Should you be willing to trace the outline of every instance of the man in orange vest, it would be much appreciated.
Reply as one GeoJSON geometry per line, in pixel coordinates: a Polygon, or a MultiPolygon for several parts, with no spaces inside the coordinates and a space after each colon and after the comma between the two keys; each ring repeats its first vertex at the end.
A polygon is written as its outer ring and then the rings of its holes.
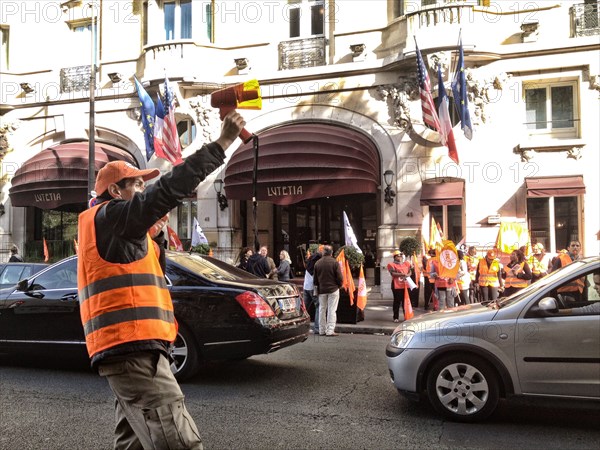
{"type": "MultiPolygon", "coordinates": [[[[581,258],[581,245],[579,241],[573,239],[569,245],[566,252],[559,253],[555,259],[553,266],[553,272],[581,258]]],[[[580,301],[585,285],[585,278],[578,278],[558,289],[557,292],[570,297],[566,300],[575,301],[580,301]]]]}
{"type": "Polygon", "coordinates": [[[159,175],[159,169],[140,170],[125,161],[114,161],[107,164],[98,172],[95,187],[98,203],[79,215],[78,287],[81,318],[92,367],[106,378],[116,398],[115,448],[173,448],[202,449],[202,444],[198,429],[185,407],[183,394],[170,369],[170,348],[177,335],[173,306],[164,278],[164,270],[159,257],[165,253],[151,238],[160,235],[169,211],[180,204],[208,175],[225,162],[225,151],[238,136],[245,123],[239,114],[232,110],[224,119],[221,135],[216,141],[204,146],[146,189],[145,182],[159,175]]]}
{"type": "Polygon", "coordinates": [[[504,289],[503,279],[501,274],[502,266],[497,256],[496,250],[491,249],[487,251],[485,258],[481,258],[478,265],[476,275],[476,282],[478,283],[482,297],[481,301],[491,301],[497,299],[499,292],[504,289]]]}

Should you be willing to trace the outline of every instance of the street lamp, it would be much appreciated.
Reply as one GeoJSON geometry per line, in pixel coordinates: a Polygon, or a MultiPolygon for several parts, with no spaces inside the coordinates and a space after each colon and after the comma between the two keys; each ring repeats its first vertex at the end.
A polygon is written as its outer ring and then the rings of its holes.
{"type": "Polygon", "coordinates": [[[384,181],[386,185],[384,192],[384,200],[389,206],[393,206],[394,202],[394,198],[396,195],[395,191],[391,187],[394,178],[394,174],[392,170],[388,170],[384,172],[384,181]]]}
{"type": "Polygon", "coordinates": [[[217,194],[218,203],[221,211],[225,210],[228,206],[228,201],[225,195],[222,194],[223,185],[224,183],[222,179],[216,179],[214,182],[213,186],[217,194]]]}

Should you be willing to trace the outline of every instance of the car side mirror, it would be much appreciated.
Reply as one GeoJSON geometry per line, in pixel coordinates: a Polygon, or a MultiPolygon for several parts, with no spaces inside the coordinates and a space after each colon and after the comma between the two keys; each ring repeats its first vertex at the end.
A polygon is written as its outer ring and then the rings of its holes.
{"type": "Polygon", "coordinates": [[[544,297],[538,304],[538,309],[541,311],[553,313],[557,313],[558,311],[558,307],[556,299],[552,297],[544,297]]]}
{"type": "Polygon", "coordinates": [[[26,292],[28,290],[29,284],[29,280],[27,279],[22,279],[24,280],[20,280],[17,285],[17,290],[20,291],[26,292]]]}

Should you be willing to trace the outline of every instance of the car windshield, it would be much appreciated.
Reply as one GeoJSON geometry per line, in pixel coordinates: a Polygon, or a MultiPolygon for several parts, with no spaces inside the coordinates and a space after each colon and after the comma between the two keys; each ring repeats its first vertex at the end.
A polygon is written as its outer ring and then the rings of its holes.
{"type": "Polygon", "coordinates": [[[237,281],[250,278],[257,278],[250,274],[227,263],[211,258],[206,258],[196,254],[192,254],[168,251],[166,255],[168,259],[207,279],[217,281],[237,281]]]}
{"type": "Polygon", "coordinates": [[[517,302],[528,295],[532,292],[542,289],[546,286],[560,279],[569,277],[571,273],[579,269],[583,265],[585,264],[585,261],[576,261],[556,271],[551,273],[532,284],[508,297],[503,297],[493,302],[489,305],[501,308],[517,302]]]}

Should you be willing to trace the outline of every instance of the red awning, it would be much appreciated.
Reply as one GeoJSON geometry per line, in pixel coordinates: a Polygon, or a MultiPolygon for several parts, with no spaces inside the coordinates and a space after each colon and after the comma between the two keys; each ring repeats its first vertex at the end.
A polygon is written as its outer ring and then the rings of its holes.
{"type": "Polygon", "coordinates": [[[462,205],[464,201],[464,180],[456,181],[444,181],[438,182],[424,182],[422,185],[420,204],[423,205],[433,206],[450,205],[462,205]]]}
{"type": "MultiPolygon", "coordinates": [[[[337,126],[311,123],[302,123],[271,129],[259,134],[259,146],[257,188],[257,200],[270,202],[281,205],[289,205],[306,199],[362,193],[376,193],[379,184],[380,170],[378,151],[371,139],[357,131],[337,126]]],[[[226,167],[224,183],[227,199],[251,200],[254,158],[252,142],[240,147],[232,156],[226,167]]]]}
{"type": "Polygon", "coordinates": [[[585,194],[585,186],[583,180],[583,176],[565,176],[563,177],[538,177],[526,178],[525,181],[527,189],[527,197],[559,197],[574,196],[582,194],[585,194]]]}
{"type": "MultiPolygon", "coordinates": [[[[16,172],[11,181],[12,185],[9,191],[12,206],[18,206],[22,207],[33,206],[43,209],[70,209],[64,205],[86,203],[88,198],[88,165],[89,145],[88,141],[82,141],[55,145],[43,150],[23,164],[16,172]]],[[[95,173],[109,161],[120,160],[125,160],[137,166],[135,158],[125,150],[104,143],[95,143],[95,173]]]]}

